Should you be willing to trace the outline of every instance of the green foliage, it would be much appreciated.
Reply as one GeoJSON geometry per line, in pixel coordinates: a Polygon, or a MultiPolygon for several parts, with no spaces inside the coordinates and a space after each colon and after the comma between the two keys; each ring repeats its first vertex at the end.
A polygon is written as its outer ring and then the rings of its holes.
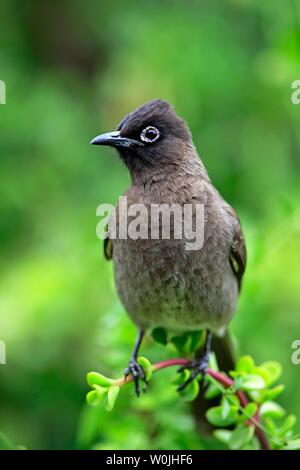
{"type": "Polygon", "coordinates": [[[188,357],[193,357],[194,353],[198,350],[202,343],[205,335],[206,334],[200,331],[188,332],[176,335],[175,336],[169,335],[167,331],[163,328],[155,328],[151,333],[154,340],[159,343],[165,345],[169,344],[173,345],[179,354],[182,354],[188,357]]]}
{"type": "MultiPolygon", "coordinates": [[[[200,388],[199,383],[197,380],[193,380],[182,390],[180,391],[180,395],[183,397],[184,401],[188,402],[192,401],[198,396],[200,388]]],[[[172,382],[176,384],[176,385],[180,385],[184,383],[184,382],[190,378],[191,372],[187,370],[184,370],[179,376],[177,380],[172,382]]]]}
{"type": "Polygon", "coordinates": [[[166,345],[168,341],[167,332],[164,328],[155,328],[152,332],[152,336],[154,340],[161,344],[166,345]]]}
{"type": "Polygon", "coordinates": [[[115,381],[106,377],[101,374],[95,372],[91,372],[87,374],[87,381],[89,386],[93,388],[87,395],[86,399],[88,404],[92,406],[97,406],[104,398],[106,402],[106,411],[112,411],[114,407],[115,402],[119,392],[120,388],[115,381]]]}
{"type": "Polygon", "coordinates": [[[152,365],[148,359],[144,357],[139,357],[138,360],[138,362],[143,369],[147,381],[149,381],[151,379],[153,371],[152,365]]]}
{"type": "Polygon", "coordinates": [[[175,347],[179,354],[182,354],[187,357],[193,357],[194,353],[198,350],[202,343],[204,333],[197,331],[193,332],[187,332],[187,333],[171,337],[170,341],[175,347]]]}
{"type": "MultiPolygon", "coordinates": [[[[235,370],[230,373],[234,380],[231,386],[225,388],[222,384],[221,377],[219,380],[208,373],[204,380],[210,385],[218,389],[220,397],[220,405],[209,408],[206,413],[207,420],[216,428],[231,428],[230,430],[216,429],[213,436],[232,450],[259,449],[259,440],[255,432],[256,428],[262,429],[272,449],[300,449],[300,441],[292,432],[297,419],[292,414],[282,420],[286,413],[283,407],[276,402],[269,400],[270,392],[274,394],[274,388],[270,388],[281,375],[281,365],[275,361],[262,363],[260,366],[256,366],[251,356],[243,356],[238,361],[235,370]],[[241,403],[239,393],[246,391],[249,401],[245,406],[241,403]]],[[[94,372],[87,374],[88,384],[94,389],[87,393],[87,403],[92,406],[97,406],[102,400],[106,398],[106,411],[112,411],[121,387],[126,385],[122,379],[114,380],[94,372]]],[[[180,394],[185,401],[193,401],[198,395],[200,390],[199,383],[200,377],[196,377],[180,394]]],[[[153,371],[157,370],[157,366],[153,366],[148,359],[142,357],[137,360],[143,369],[149,382],[153,371]]],[[[191,371],[185,368],[173,379],[172,383],[177,386],[189,379],[191,371]]],[[[277,386],[277,397],[284,388],[277,386]]]]}
{"type": "MultiPolygon", "coordinates": [[[[219,438],[221,442],[226,443],[230,449],[254,449],[258,447],[257,438],[254,433],[254,425],[260,427],[264,432],[272,448],[277,449],[286,449],[291,445],[296,450],[297,442],[293,435],[293,429],[296,422],[294,415],[288,415],[283,422],[282,419],[286,413],[283,407],[274,401],[270,401],[270,395],[274,400],[285,388],[281,385],[273,386],[280,376],[282,369],[279,363],[272,361],[256,366],[251,356],[243,356],[238,361],[235,370],[230,373],[234,380],[233,386],[228,389],[222,389],[221,405],[208,410],[206,416],[209,422],[217,427],[235,426],[234,430],[223,432],[219,430],[214,432],[215,437],[219,438]],[[245,407],[241,406],[235,394],[239,391],[246,391],[250,401],[245,407]]],[[[216,381],[212,381],[216,385],[216,381]]]]}

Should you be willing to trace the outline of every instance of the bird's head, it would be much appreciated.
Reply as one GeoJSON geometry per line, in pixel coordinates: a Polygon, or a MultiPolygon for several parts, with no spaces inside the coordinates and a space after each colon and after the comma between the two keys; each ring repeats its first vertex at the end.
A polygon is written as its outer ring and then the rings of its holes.
{"type": "Polygon", "coordinates": [[[115,147],[118,151],[122,160],[125,162],[131,173],[144,173],[151,168],[163,168],[169,165],[174,165],[178,159],[183,158],[185,148],[192,144],[190,132],[185,122],[177,115],[172,107],[165,101],[159,99],[150,101],[128,114],[121,122],[115,131],[99,135],[92,140],[90,144],[99,145],[103,145],[115,147]]]}

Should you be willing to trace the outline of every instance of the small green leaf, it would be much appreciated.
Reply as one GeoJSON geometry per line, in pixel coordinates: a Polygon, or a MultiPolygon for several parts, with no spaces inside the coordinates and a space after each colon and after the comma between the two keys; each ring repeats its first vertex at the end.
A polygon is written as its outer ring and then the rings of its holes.
{"type": "Polygon", "coordinates": [[[273,400],[279,396],[283,391],[285,387],[283,384],[281,384],[276,386],[271,389],[264,391],[263,396],[263,401],[273,400]]]}
{"type": "Polygon", "coordinates": [[[86,396],[86,400],[88,404],[88,405],[92,406],[96,406],[100,403],[101,399],[98,395],[97,391],[96,390],[92,390],[88,392],[86,396]]]}
{"type": "Polygon", "coordinates": [[[212,350],[209,356],[209,366],[212,370],[217,371],[219,371],[216,355],[212,350]]]}
{"type": "Polygon", "coordinates": [[[108,387],[103,387],[96,384],[94,384],[94,388],[97,392],[99,396],[105,395],[107,393],[108,389],[108,387]]]}
{"type": "Polygon", "coordinates": [[[213,434],[216,438],[217,439],[221,442],[227,445],[230,440],[232,432],[228,430],[218,429],[213,432],[213,434]]]}
{"type": "Polygon", "coordinates": [[[252,390],[247,392],[248,395],[251,400],[257,403],[261,403],[263,401],[261,397],[262,397],[265,391],[265,389],[263,390],[252,390]]]}
{"type": "Polygon", "coordinates": [[[243,409],[243,415],[242,420],[248,420],[253,417],[256,413],[258,408],[257,404],[253,402],[249,402],[243,409]]]}
{"type": "Polygon", "coordinates": [[[243,445],[240,450],[260,450],[261,448],[259,442],[256,437],[257,436],[253,436],[250,441],[243,445]]]}
{"type": "Polygon", "coordinates": [[[266,369],[260,366],[254,367],[252,374],[254,374],[260,376],[264,380],[265,384],[268,384],[269,382],[269,377],[270,379],[269,373],[266,369]]]}
{"type": "Polygon", "coordinates": [[[255,365],[253,358],[251,356],[247,355],[248,356],[244,356],[239,359],[236,365],[236,371],[239,372],[251,373],[252,372],[255,365]]]}
{"type": "Polygon", "coordinates": [[[274,361],[269,361],[262,364],[261,364],[260,368],[264,369],[267,373],[268,375],[268,379],[267,384],[268,386],[275,382],[281,375],[282,373],[282,367],[278,362],[274,361]]]}
{"type": "Polygon", "coordinates": [[[104,387],[108,387],[114,383],[114,380],[110,379],[99,373],[95,372],[89,372],[87,375],[87,381],[90,387],[94,387],[92,386],[97,385],[104,387]]]}
{"type": "Polygon", "coordinates": [[[230,409],[228,416],[225,418],[222,417],[222,407],[220,406],[216,406],[218,407],[213,407],[209,409],[206,413],[206,417],[209,422],[213,425],[219,427],[225,427],[235,423],[237,421],[238,417],[238,412],[236,408],[231,406],[230,409]]]}
{"type": "Polygon", "coordinates": [[[146,379],[148,382],[151,378],[153,370],[153,367],[149,360],[147,358],[140,356],[142,357],[138,357],[137,362],[139,363],[145,373],[146,379]]]}
{"type": "Polygon", "coordinates": [[[300,448],[300,439],[291,439],[288,443],[283,449],[286,450],[299,450],[300,448]]]}
{"type": "Polygon", "coordinates": [[[116,399],[120,390],[120,388],[119,386],[115,386],[113,385],[108,389],[107,400],[106,410],[108,411],[112,411],[113,410],[116,399]]]}
{"type": "Polygon", "coordinates": [[[294,415],[288,415],[285,419],[282,426],[280,427],[279,434],[280,437],[285,437],[293,428],[296,422],[296,416],[294,415]]]}
{"type": "Polygon", "coordinates": [[[198,396],[200,387],[199,384],[198,380],[195,379],[187,385],[184,389],[185,390],[180,391],[180,394],[186,402],[192,401],[198,396]]]}
{"type": "Polygon", "coordinates": [[[241,389],[247,391],[257,390],[264,389],[265,387],[265,383],[262,377],[261,376],[252,374],[254,375],[246,375],[243,379],[241,385],[241,389]]]}
{"type": "Polygon", "coordinates": [[[231,388],[235,391],[240,390],[243,384],[243,377],[237,374],[240,374],[238,373],[234,373],[236,372],[232,371],[228,373],[234,378],[234,384],[231,388]],[[235,375],[236,374],[238,375],[235,375]]]}
{"type": "Polygon", "coordinates": [[[276,435],[277,433],[277,426],[271,417],[267,416],[264,419],[264,424],[270,432],[272,434],[276,435]]]}
{"type": "Polygon", "coordinates": [[[209,400],[216,397],[217,396],[219,396],[222,392],[218,386],[213,383],[211,383],[206,390],[204,395],[205,399],[207,399],[209,400]]]}
{"type": "Polygon", "coordinates": [[[230,405],[226,397],[227,396],[223,396],[221,402],[221,415],[224,420],[229,414],[230,410],[230,405]]]}
{"type": "Polygon", "coordinates": [[[232,433],[231,438],[228,444],[231,450],[237,450],[239,449],[250,441],[253,436],[254,432],[254,426],[243,426],[235,429],[232,433]]]}
{"type": "Polygon", "coordinates": [[[173,384],[176,385],[180,385],[187,381],[190,376],[190,372],[188,369],[184,369],[182,372],[178,373],[172,381],[173,384]]]}
{"type": "Polygon", "coordinates": [[[239,398],[234,394],[232,393],[226,393],[227,398],[230,405],[239,408],[240,404],[239,398]]]}
{"type": "Polygon", "coordinates": [[[267,416],[272,418],[275,419],[281,418],[286,412],[280,405],[275,402],[271,401],[267,401],[262,404],[259,411],[260,416],[264,417],[267,416]]]}
{"type": "Polygon", "coordinates": [[[171,341],[174,345],[180,354],[181,353],[186,354],[188,349],[188,336],[186,335],[178,335],[180,336],[175,336],[171,338],[171,341]]]}
{"type": "Polygon", "coordinates": [[[154,340],[159,343],[165,345],[167,344],[168,340],[167,333],[165,329],[160,327],[154,329],[151,334],[154,340]]]}

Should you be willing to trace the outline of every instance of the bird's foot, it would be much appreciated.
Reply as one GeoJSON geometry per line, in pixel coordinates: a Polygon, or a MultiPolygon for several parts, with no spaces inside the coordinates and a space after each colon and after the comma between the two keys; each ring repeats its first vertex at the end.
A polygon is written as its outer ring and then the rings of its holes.
{"type": "Polygon", "coordinates": [[[133,378],[135,386],[135,392],[138,398],[140,395],[141,390],[140,385],[140,380],[144,381],[143,382],[143,391],[146,392],[147,386],[147,382],[145,374],[142,367],[141,367],[136,358],[132,358],[129,363],[128,367],[126,368],[124,372],[124,376],[126,377],[131,374],[133,378]]]}
{"type": "Polygon", "coordinates": [[[188,379],[177,388],[177,391],[181,391],[185,389],[189,383],[190,383],[200,375],[201,375],[201,379],[200,384],[201,389],[204,389],[204,381],[207,374],[208,367],[209,363],[209,353],[207,353],[199,359],[194,360],[189,363],[186,365],[179,368],[178,371],[179,373],[186,369],[191,370],[191,373],[188,379]]]}

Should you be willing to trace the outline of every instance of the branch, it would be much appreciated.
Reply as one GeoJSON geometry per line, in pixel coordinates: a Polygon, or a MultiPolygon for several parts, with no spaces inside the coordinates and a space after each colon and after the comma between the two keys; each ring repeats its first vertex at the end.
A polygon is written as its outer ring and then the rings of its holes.
{"type": "MultiPolygon", "coordinates": [[[[249,423],[253,424],[255,429],[255,433],[258,440],[263,450],[270,450],[270,446],[266,437],[260,426],[259,412],[258,410],[254,417],[249,419],[249,423]]],[[[176,358],[163,361],[157,363],[152,365],[153,372],[159,371],[159,370],[173,366],[184,366],[189,364],[189,360],[182,358],[176,358]]],[[[206,374],[211,377],[227,388],[228,388],[234,385],[234,381],[227,376],[219,372],[213,370],[209,368],[206,374]]],[[[121,387],[124,385],[133,381],[133,375],[128,375],[127,377],[123,377],[115,381],[115,385],[121,387]]],[[[236,394],[239,399],[240,403],[243,408],[249,403],[249,401],[245,393],[241,391],[237,391],[236,394]]]]}

